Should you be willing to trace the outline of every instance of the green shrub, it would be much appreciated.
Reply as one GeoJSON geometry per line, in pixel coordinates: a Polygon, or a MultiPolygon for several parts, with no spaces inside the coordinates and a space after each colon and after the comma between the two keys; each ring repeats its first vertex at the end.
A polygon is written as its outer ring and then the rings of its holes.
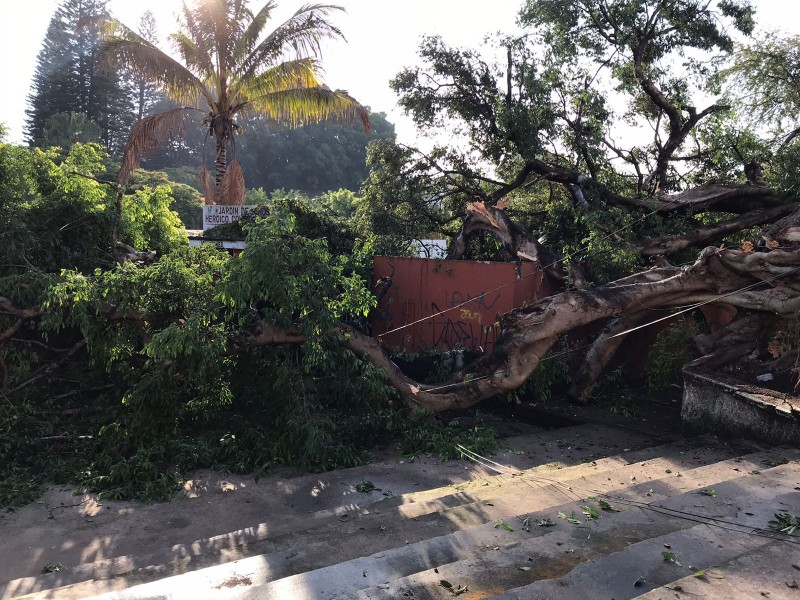
{"type": "Polygon", "coordinates": [[[458,446],[463,446],[475,453],[482,454],[491,453],[499,447],[499,441],[495,430],[485,424],[479,413],[475,413],[476,424],[466,427],[461,426],[461,419],[473,420],[467,415],[460,414],[458,418],[447,420],[446,416],[422,416],[418,422],[410,422],[406,427],[399,441],[398,449],[404,454],[411,457],[423,454],[436,456],[442,460],[462,458],[464,454],[458,446]]]}
{"type": "Polygon", "coordinates": [[[556,393],[563,393],[572,381],[571,368],[569,359],[567,342],[565,341],[556,346],[557,350],[550,350],[543,356],[534,372],[528,377],[523,388],[526,395],[532,396],[537,401],[549,401],[556,393]]]}
{"type": "Polygon", "coordinates": [[[670,384],[680,383],[683,366],[699,355],[692,340],[700,331],[698,325],[691,321],[686,320],[681,322],[672,324],[659,334],[654,344],[649,348],[645,369],[648,384],[650,391],[658,391],[666,389],[670,384]]]}

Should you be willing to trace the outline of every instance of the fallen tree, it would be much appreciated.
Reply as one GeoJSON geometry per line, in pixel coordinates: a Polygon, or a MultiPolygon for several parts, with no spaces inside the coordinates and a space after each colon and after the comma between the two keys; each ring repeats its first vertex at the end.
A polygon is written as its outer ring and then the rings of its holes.
{"type": "MultiPolygon", "coordinates": [[[[494,350],[442,384],[423,384],[404,375],[387,354],[378,339],[370,338],[348,324],[329,322],[329,330],[315,335],[332,335],[344,346],[363,357],[382,370],[389,383],[398,390],[409,406],[426,408],[435,412],[466,408],[492,396],[519,388],[535,370],[556,341],[576,329],[595,323],[603,323],[604,327],[588,348],[571,392],[574,398],[586,403],[597,380],[630,331],[659,319],[653,316],[667,310],[719,302],[736,307],[742,315],[761,314],[776,318],[792,318],[800,311],[800,210],[777,222],[762,232],[760,249],[748,244],[742,249],[707,247],[688,267],[658,266],[589,290],[568,290],[500,316],[500,332],[494,350]]],[[[206,341],[227,356],[266,346],[307,344],[311,336],[300,320],[291,327],[256,319],[241,328],[233,328],[225,321],[218,322],[226,331],[223,343],[206,341]]],[[[155,318],[137,306],[119,307],[104,303],[92,305],[92,314],[106,328],[116,321],[150,322],[155,318]]],[[[21,308],[6,298],[0,298],[0,313],[13,317],[14,321],[0,336],[0,344],[10,339],[26,321],[41,318],[48,310],[40,306],[21,308]]],[[[173,315],[168,326],[180,331],[194,315],[173,315]]],[[[162,368],[172,367],[170,361],[162,356],[162,368]]],[[[722,350],[717,342],[715,352],[722,350]]]]}
{"type": "MultiPolygon", "coordinates": [[[[558,340],[589,324],[604,328],[588,346],[573,350],[584,359],[571,394],[583,402],[629,330],[675,309],[703,302],[720,302],[737,307],[740,314],[727,330],[703,336],[702,350],[718,360],[751,354],[760,337],[797,313],[800,302],[799,252],[800,216],[797,212],[765,228],[760,238],[737,248],[706,247],[687,268],[665,264],[587,290],[570,289],[499,317],[501,330],[493,352],[437,384],[418,381],[402,372],[379,340],[366,335],[356,327],[376,303],[365,279],[371,253],[332,257],[325,242],[297,234],[290,212],[276,210],[248,226],[248,250],[237,260],[209,246],[176,250],[153,261],[127,261],[103,272],[15,273],[0,279],[0,407],[0,456],[5,479],[18,490],[18,465],[48,477],[64,477],[41,466],[59,455],[71,465],[69,481],[119,497],[167,497],[186,470],[216,464],[254,473],[280,462],[324,469],[358,463],[364,447],[404,433],[408,412],[460,410],[519,387],[539,369],[558,340]]],[[[780,368],[793,368],[792,351],[785,351],[780,368]]],[[[492,212],[475,211],[476,222],[492,212]]]]}
{"type": "MultiPolygon", "coordinates": [[[[465,408],[488,397],[519,388],[534,371],[556,341],[573,330],[592,323],[605,322],[605,327],[589,348],[571,391],[576,400],[587,401],[598,378],[630,331],[657,319],[662,310],[718,302],[734,306],[745,315],[759,313],[778,318],[793,318],[800,309],[800,252],[796,247],[800,230],[800,210],[776,223],[761,236],[765,248],[759,251],[710,247],[703,250],[689,267],[658,266],[589,290],[563,292],[503,315],[500,320],[501,331],[493,351],[443,385],[424,385],[406,378],[386,365],[377,342],[362,340],[346,342],[390,373],[390,380],[411,404],[417,404],[436,410],[465,408]]],[[[757,340],[752,337],[749,352],[754,349],[757,340]]]]}
{"type": "MultiPolygon", "coordinates": [[[[632,329],[706,302],[736,307],[738,318],[725,329],[700,336],[698,346],[717,363],[752,352],[760,334],[782,328],[800,309],[800,232],[792,156],[763,175],[754,160],[769,156],[770,144],[735,130],[725,102],[694,108],[686,82],[669,77],[669,61],[684,50],[730,52],[733,43],[722,24],[750,33],[752,11],[745,2],[663,2],[570,0],[526,1],[522,20],[533,29],[527,37],[497,40],[507,64],[489,66],[476,51],[452,49],[433,37],[420,46],[425,67],[406,70],[393,82],[403,105],[421,127],[440,128],[453,124],[468,140],[466,150],[442,146],[425,153],[389,143],[371,147],[372,171],[354,218],[335,222],[309,204],[307,218],[273,200],[269,214],[246,225],[247,251],[236,261],[210,247],[159,252],[156,258],[132,250],[160,234],[140,228],[146,219],[126,221],[129,261],[114,267],[105,242],[89,246],[77,235],[57,249],[36,244],[50,200],[61,198],[57,235],[72,231],[90,215],[109,229],[110,200],[84,181],[83,213],[67,219],[76,184],[65,172],[51,182],[31,166],[24,178],[34,194],[18,192],[10,204],[17,227],[0,228],[0,236],[16,232],[0,271],[0,390],[12,409],[0,412],[0,432],[15,431],[21,421],[38,431],[63,411],[75,411],[80,440],[94,439],[99,465],[82,465],[94,487],[115,486],[112,473],[123,472],[130,481],[157,462],[187,468],[235,459],[237,470],[260,469],[280,461],[321,468],[355,464],[354,450],[394,432],[409,407],[437,412],[465,408],[521,386],[549,359],[560,339],[587,327],[596,334],[569,355],[581,358],[569,394],[583,403],[632,329]],[[500,332],[493,351],[439,383],[420,382],[402,372],[379,340],[358,329],[377,302],[367,285],[375,245],[425,237],[434,232],[451,238],[450,257],[532,261],[566,285],[564,291],[498,317],[500,332]],[[624,149],[612,139],[615,123],[603,88],[596,83],[602,70],[631,102],[626,118],[655,132],[651,143],[624,149]],[[208,446],[182,445],[199,426],[209,431],[208,446]],[[42,212],[31,212],[30,194],[38,197],[42,212]]],[[[0,463],[29,453],[0,439],[0,463]]],[[[28,189],[8,175],[7,191],[28,189]]],[[[124,204],[120,216],[132,215],[136,205],[124,204]]],[[[780,368],[795,368],[785,351],[780,368]]],[[[705,66],[694,73],[707,81],[705,66]]],[[[10,162],[1,175],[16,171],[10,162]]]]}
{"type": "MultiPolygon", "coordinates": [[[[496,349],[445,386],[426,386],[396,378],[408,401],[436,407],[464,407],[491,395],[517,388],[532,374],[558,339],[587,324],[603,329],[585,346],[585,355],[573,378],[570,395],[584,403],[629,331],[654,320],[653,314],[721,299],[745,314],[759,310],[775,319],[791,316],[796,303],[796,260],[792,237],[797,218],[795,135],[778,144],[740,126],[732,116],[746,118],[747,104],[731,105],[726,98],[697,105],[691,94],[715,86],[714,71],[681,59],[688,50],[722,61],[733,52],[732,28],[749,37],[754,29],[754,9],[745,2],[661,2],[654,5],[642,1],[532,0],[523,4],[519,23],[528,30],[519,38],[499,37],[484,52],[447,46],[441,38],[429,37],[420,46],[421,65],[404,70],[392,83],[403,107],[421,129],[448,127],[467,137],[463,147],[444,144],[427,151],[386,145],[373,148],[374,165],[366,196],[375,208],[374,227],[417,227],[451,237],[448,259],[530,261],[564,284],[567,291],[498,318],[502,329],[496,349]],[[654,135],[647,143],[622,145],[613,138],[622,121],[654,135]],[[609,100],[615,92],[629,101],[623,115],[609,100]],[[678,60],[695,79],[671,72],[678,60]]],[[[764,81],[763,62],[751,61],[739,71],[740,79],[754,73],[764,81]]]]}

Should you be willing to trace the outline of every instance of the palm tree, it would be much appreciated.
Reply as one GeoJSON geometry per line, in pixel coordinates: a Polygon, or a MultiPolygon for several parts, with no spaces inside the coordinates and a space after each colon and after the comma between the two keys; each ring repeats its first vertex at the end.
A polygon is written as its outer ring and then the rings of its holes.
{"type": "Polygon", "coordinates": [[[127,67],[159,84],[170,99],[185,106],[143,118],[134,126],[124,153],[119,179],[124,184],[142,156],[164,144],[175,135],[184,131],[190,116],[205,113],[201,121],[215,141],[215,180],[212,187],[209,174],[204,170],[207,203],[242,203],[244,188],[241,169],[235,160],[227,165],[227,150],[239,128],[235,119],[239,113],[257,113],[286,124],[297,125],[333,117],[360,122],[366,130],[370,129],[367,110],[343,90],[332,90],[321,83],[318,75],[321,40],[342,37],[342,32],[327,20],[329,14],[343,9],[337,6],[320,4],[304,6],[265,36],[264,31],[276,8],[276,3],[271,0],[255,15],[248,9],[246,0],[195,0],[193,6],[183,5],[181,31],[169,36],[183,62],[176,60],[130,29],[115,21],[106,22],[106,35],[101,52],[110,68],[127,67]]]}

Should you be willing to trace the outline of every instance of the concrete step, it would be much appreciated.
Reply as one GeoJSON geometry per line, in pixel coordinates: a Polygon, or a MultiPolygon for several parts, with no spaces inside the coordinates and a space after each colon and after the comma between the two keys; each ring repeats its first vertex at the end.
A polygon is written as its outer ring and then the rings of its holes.
{"type": "MultiPolygon", "coordinates": [[[[683,588],[681,581],[690,578],[706,584],[720,574],[713,566],[731,561],[744,560],[778,544],[781,549],[769,552],[797,552],[797,541],[788,536],[780,536],[767,526],[775,511],[785,509],[795,515],[800,514],[800,495],[796,491],[800,482],[800,464],[795,462],[768,470],[768,474],[751,475],[734,482],[726,482],[716,487],[717,496],[696,505],[691,497],[673,497],[659,504],[665,510],[655,514],[671,519],[676,518],[693,526],[681,531],[665,534],[636,543],[592,561],[585,561],[563,576],[535,582],[497,596],[501,600],[517,600],[537,598],[572,600],[594,597],[599,589],[604,597],[620,600],[638,597],[650,589],[666,586],[672,588],[673,599],[676,585],[683,588]],[[709,571],[713,576],[693,577],[694,570],[709,571]],[[662,552],[672,552],[676,562],[664,559],[662,552]]],[[[748,598],[771,597],[737,591],[728,598],[748,598]]],[[[791,568],[784,557],[782,571],[785,575],[791,568]]],[[[799,596],[797,590],[789,590],[794,598],[799,596]]],[[[757,579],[750,582],[757,588],[757,579]]],[[[750,564],[764,564],[762,560],[750,564]]]]}
{"type": "MultiPolygon", "coordinates": [[[[224,597],[229,591],[228,585],[236,588],[258,586],[260,597],[295,597],[313,581],[322,586],[332,579],[342,579],[342,573],[359,573],[358,583],[368,587],[375,576],[379,585],[387,578],[386,564],[400,562],[403,569],[391,571],[392,578],[403,577],[431,567],[472,557],[476,548],[493,547],[505,542],[510,533],[494,524],[504,518],[517,532],[526,513],[549,507],[552,519],[560,506],[566,511],[579,510],[579,504],[563,502],[599,492],[615,493],[620,488],[642,481],[630,490],[633,499],[640,498],[651,502],[686,490],[695,491],[698,486],[743,476],[749,471],[763,468],[762,462],[775,453],[759,452],[744,458],[719,460],[731,454],[731,448],[717,447],[693,448],[683,445],[661,447],[658,458],[591,474],[576,470],[573,477],[559,480],[557,471],[555,477],[530,474],[512,479],[515,486],[497,486],[492,502],[460,493],[469,503],[440,507],[441,498],[434,499],[427,512],[419,509],[425,502],[401,505],[394,514],[357,515],[357,519],[312,528],[263,543],[258,549],[265,554],[132,589],[115,597],[149,597],[147,591],[177,585],[179,589],[205,590],[205,597],[224,597]],[[685,461],[707,465],[681,471],[685,461]],[[410,506],[419,517],[410,516],[403,511],[410,506]],[[358,544],[347,544],[347,539],[358,540],[358,544]]],[[[85,597],[91,590],[116,589],[136,583],[137,578],[169,575],[169,569],[138,571],[128,577],[64,589],[58,597],[85,597]]],[[[535,536],[550,529],[533,527],[524,537],[535,536]]],[[[328,596],[339,591],[327,589],[328,596]]]]}
{"type": "MultiPolygon", "coordinates": [[[[734,530],[735,543],[728,544],[727,548],[739,548],[750,537],[751,525],[765,526],[771,515],[769,507],[780,506],[790,495],[796,505],[800,496],[792,492],[800,480],[800,464],[794,462],[785,473],[770,471],[768,475],[745,475],[738,479],[714,484],[715,498],[690,491],[655,498],[655,489],[647,504],[639,500],[646,486],[639,485],[610,500],[620,513],[600,512],[602,517],[589,523],[581,512],[580,505],[598,506],[593,502],[578,501],[559,508],[568,515],[574,510],[582,524],[570,525],[555,517],[553,510],[533,514],[535,519],[548,516],[557,524],[553,527],[537,528],[513,538],[516,533],[499,534],[495,542],[482,545],[473,542],[470,555],[446,564],[432,564],[428,569],[402,578],[388,579],[380,584],[356,593],[346,591],[337,597],[376,600],[396,597],[431,598],[448,597],[439,583],[444,579],[453,585],[470,588],[465,598],[487,598],[511,588],[503,598],[616,598],[631,597],[646,588],[630,585],[630,596],[621,595],[606,579],[626,581],[626,571],[616,563],[594,568],[609,557],[618,557],[622,565],[635,565],[632,584],[649,571],[636,562],[644,547],[635,544],[652,543],[658,552],[643,557],[660,566],[663,544],[670,544],[679,557],[683,551],[696,552],[697,543],[677,544],[676,532],[696,527],[698,522],[728,521],[724,526],[734,530]],[[581,575],[583,569],[590,569],[591,575],[578,580],[587,584],[582,588],[567,579],[573,571],[581,575]],[[744,495],[752,499],[753,506],[740,507],[734,500],[744,495]],[[577,590],[574,595],[564,595],[568,584],[577,590]],[[658,537],[675,538],[676,544],[666,540],[646,541],[658,537]],[[530,587],[522,583],[541,580],[530,587]]],[[[702,470],[722,472],[714,466],[685,474],[687,480],[692,473],[702,480],[702,470]]],[[[699,566],[703,562],[687,552],[687,557],[699,566]]],[[[705,480],[711,485],[713,477],[705,480]]],[[[770,540],[758,538],[762,543],[770,540]]]]}
{"type": "MultiPolygon", "coordinates": [[[[419,499],[460,493],[457,486],[478,480],[504,485],[494,472],[476,464],[464,461],[442,462],[432,457],[418,457],[412,461],[388,452],[371,465],[294,478],[275,473],[258,481],[230,476],[216,485],[202,482],[214,481],[205,472],[189,487],[190,493],[174,502],[143,506],[132,503],[98,502],[86,497],[80,503],[67,492],[49,493],[41,503],[29,506],[0,525],[0,556],[9,558],[0,562],[0,582],[11,580],[9,584],[0,584],[0,598],[8,598],[10,588],[17,594],[45,590],[86,580],[113,577],[155,565],[171,565],[171,570],[181,573],[196,556],[213,557],[202,566],[248,556],[248,544],[359,515],[367,515],[418,501],[416,491],[425,490],[419,499]],[[65,570],[52,574],[38,575],[47,562],[64,564],[65,570]],[[356,490],[357,483],[369,480],[382,490],[363,494],[356,490]]],[[[506,448],[493,457],[517,472],[540,466],[565,475],[585,461],[596,458],[598,471],[655,455],[646,450],[658,443],[658,437],[604,425],[583,425],[547,431],[513,423],[514,429],[526,433],[504,439],[506,448]],[[603,458],[623,453],[625,457],[603,458]]]]}
{"type": "Polygon", "coordinates": [[[690,575],[636,597],[642,600],[675,600],[675,598],[702,598],[708,600],[764,599],[777,600],[797,600],[800,596],[800,541],[787,539],[768,542],[757,549],[712,568],[705,568],[701,577],[690,575]]]}
{"type": "MultiPolygon", "coordinates": [[[[383,493],[395,496],[467,482],[496,474],[478,465],[464,461],[442,462],[435,458],[423,456],[410,460],[390,450],[377,454],[375,462],[360,467],[300,476],[285,472],[269,474],[257,481],[249,477],[201,472],[186,484],[185,492],[171,502],[145,505],[133,502],[98,501],[89,495],[76,498],[70,489],[53,488],[37,503],[32,504],[11,515],[0,516],[0,556],[13,557],[7,561],[0,561],[0,582],[39,574],[46,563],[60,563],[69,568],[84,563],[137,554],[156,548],[191,547],[193,543],[240,530],[251,531],[263,525],[272,530],[291,520],[304,521],[312,514],[357,511],[387,500],[383,493]],[[361,481],[372,481],[381,490],[362,494],[355,489],[361,481]],[[277,515],[273,507],[281,507],[277,515]]],[[[603,425],[585,425],[550,431],[514,424],[515,430],[528,433],[504,439],[505,448],[494,459],[520,471],[547,464],[567,467],[632,450],[654,446],[661,442],[654,436],[603,425]]]]}

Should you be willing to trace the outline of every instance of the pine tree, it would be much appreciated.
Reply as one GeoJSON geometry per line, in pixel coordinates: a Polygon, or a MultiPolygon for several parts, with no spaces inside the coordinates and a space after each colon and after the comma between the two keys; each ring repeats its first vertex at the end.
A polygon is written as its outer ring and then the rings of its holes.
{"type": "MultiPolygon", "coordinates": [[[[151,79],[142,74],[135,74],[133,80],[137,96],[136,106],[137,120],[141,120],[152,106],[164,98],[157,91],[157,86],[151,79]]],[[[141,37],[148,42],[154,44],[158,44],[158,31],[156,22],[153,14],[150,10],[146,10],[142,15],[139,22],[138,32],[141,37]]]]}
{"type": "Polygon", "coordinates": [[[107,6],[108,0],[64,0],[52,18],[37,60],[27,113],[26,132],[28,141],[35,146],[46,143],[45,133],[52,118],[59,113],[81,113],[100,127],[102,143],[112,152],[119,152],[126,142],[128,130],[134,120],[131,85],[116,73],[101,71],[99,67],[99,38],[97,27],[91,23],[93,18],[108,15],[107,6]]]}

